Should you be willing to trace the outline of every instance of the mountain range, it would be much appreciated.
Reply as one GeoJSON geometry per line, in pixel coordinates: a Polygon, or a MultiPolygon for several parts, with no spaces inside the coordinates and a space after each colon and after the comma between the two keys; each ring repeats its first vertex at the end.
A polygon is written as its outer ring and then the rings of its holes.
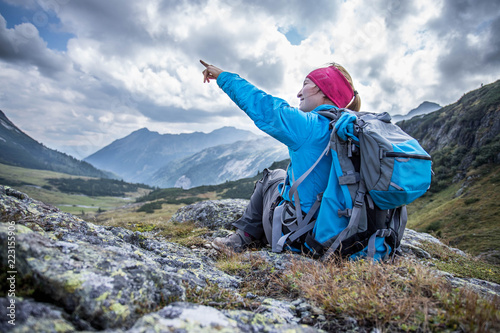
{"type": "Polygon", "coordinates": [[[431,102],[425,101],[424,102],[420,104],[417,108],[411,110],[411,111],[404,115],[400,114],[395,115],[391,115],[392,119],[393,122],[396,123],[400,121],[410,119],[416,116],[420,115],[427,114],[440,109],[441,107],[439,104],[431,102]]]}
{"type": "Polygon", "coordinates": [[[0,163],[34,169],[47,170],[82,176],[96,177],[101,178],[112,178],[111,174],[98,169],[88,163],[76,159],[64,153],[51,149],[36,141],[19,129],[16,125],[12,123],[2,111],[0,111],[0,163]]]}
{"type": "Polygon", "coordinates": [[[158,170],[171,162],[196,154],[207,148],[243,141],[258,139],[259,136],[251,132],[229,127],[224,127],[209,133],[196,132],[187,134],[162,134],[150,131],[146,128],[138,130],[123,138],[119,139],[84,159],[95,167],[115,173],[127,181],[145,183],[152,185],[160,186],[151,180],[161,177],[154,175],[158,170]]]}
{"type": "Polygon", "coordinates": [[[274,139],[270,137],[263,137],[255,140],[240,141],[230,144],[216,146],[205,149],[186,158],[174,161],[166,165],[153,174],[148,183],[161,187],[176,187],[189,188],[204,185],[213,185],[222,183],[227,181],[256,176],[257,172],[269,167],[273,162],[288,159],[288,151],[285,146],[274,139]]]}

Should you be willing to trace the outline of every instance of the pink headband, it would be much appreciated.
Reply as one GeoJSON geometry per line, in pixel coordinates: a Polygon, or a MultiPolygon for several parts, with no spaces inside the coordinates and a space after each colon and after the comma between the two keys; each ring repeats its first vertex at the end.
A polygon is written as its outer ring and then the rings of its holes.
{"type": "Polygon", "coordinates": [[[334,66],[328,66],[330,67],[316,69],[306,76],[313,81],[318,87],[337,107],[342,108],[347,107],[354,96],[354,92],[351,86],[343,74],[334,66]]]}

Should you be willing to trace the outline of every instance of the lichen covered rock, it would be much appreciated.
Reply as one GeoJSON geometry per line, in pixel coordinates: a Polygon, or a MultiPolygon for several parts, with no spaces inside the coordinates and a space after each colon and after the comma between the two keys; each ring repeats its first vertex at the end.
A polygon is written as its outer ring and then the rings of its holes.
{"type": "MultiPolygon", "coordinates": [[[[12,319],[7,316],[7,320],[0,321],[0,332],[28,333],[37,332],[55,332],[66,333],[74,332],[78,330],[73,324],[69,315],[63,310],[53,305],[41,302],[36,302],[30,299],[27,300],[17,299],[14,304],[15,310],[15,320],[9,323],[12,319]]],[[[0,298],[0,308],[7,309],[11,304],[8,298],[0,298]]]]}
{"type": "MultiPolygon", "coordinates": [[[[420,233],[408,228],[405,231],[403,238],[401,242],[401,247],[403,251],[408,252],[412,252],[416,256],[422,258],[430,259],[431,255],[422,249],[424,242],[437,244],[443,247],[446,247],[440,240],[427,233],[420,233]]],[[[462,251],[455,248],[449,248],[454,252],[462,256],[467,255],[462,251]]]]}
{"type": "MultiPolygon", "coordinates": [[[[161,307],[171,302],[185,299],[185,285],[203,287],[209,282],[218,284],[222,287],[233,288],[238,287],[239,279],[218,270],[211,259],[199,256],[190,250],[176,244],[147,239],[140,233],[118,228],[97,226],[65,213],[60,212],[57,208],[42,204],[13,189],[0,187],[0,212],[1,220],[8,223],[0,223],[0,247],[7,248],[9,226],[15,225],[16,245],[16,268],[19,278],[30,275],[36,280],[35,289],[52,303],[61,307],[67,312],[90,323],[91,327],[102,329],[118,327],[128,328],[145,313],[161,307]]],[[[4,250],[0,255],[3,263],[7,262],[7,254],[4,250]]]]}
{"type": "MultiPolygon", "coordinates": [[[[138,313],[145,308],[154,308],[169,301],[183,298],[182,277],[174,271],[161,270],[161,265],[137,249],[111,246],[100,246],[83,242],[67,243],[48,238],[36,232],[17,234],[16,265],[17,272],[22,276],[30,274],[36,277],[37,289],[70,313],[74,313],[88,321],[96,328],[104,328],[130,325],[138,319],[138,313]]],[[[0,227],[0,244],[7,244],[7,228],[3,223],[0,227]]]]}
{"type": "Polygon", "coordinates": [[[282,314],[276,306],[269,310],[263,308],[262,313],[258,310],[255,312],[240,310],[223,311],[215,309],[211,307],[182,302],[177,302],[171,304],[156,312],[147,315],[138,320],[134,326],[128,332],[140,333],[153,332],[226,332],[230,333],[235,332],[295,332],[299,333],[304,332],[319,332],[318,330],[292,321],[293,316],[290,311],[286,317],[281,317],[282,314]]]}
{"type": "Polygon", "coordinates": [[[222,200],[211,200],[200,202],[183,207],[176,212],[171,219],[172,221],[179,222],[194,221],[198,227],[206,227],[213,230],[221,228],[228,229],[233,228],[232,223],[240,218],[249,202],[248,200],[240,199],[226,199],[222,200]]]}

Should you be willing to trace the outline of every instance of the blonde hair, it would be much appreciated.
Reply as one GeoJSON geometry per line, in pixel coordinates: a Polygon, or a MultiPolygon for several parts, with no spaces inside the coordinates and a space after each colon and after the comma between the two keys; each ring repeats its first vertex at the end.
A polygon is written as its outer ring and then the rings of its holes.
{"type": "Polygon", "coordinates": [[[354,99],[345,107],[347,108],[354,111],[360,111],[361,107],[361,99],[358,93],[354,87],[352,79],[350,75],[344,67],[336,63],[331,63],[330,66],[332,66],[338,69],[344,76],[347,80],[351,86],[354,92],[354,99]]]}

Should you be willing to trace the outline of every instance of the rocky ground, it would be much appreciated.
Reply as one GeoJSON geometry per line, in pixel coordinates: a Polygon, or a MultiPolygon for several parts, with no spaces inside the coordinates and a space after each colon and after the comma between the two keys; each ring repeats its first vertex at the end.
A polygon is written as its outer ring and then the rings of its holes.
{"type": "MultiPolygon", "coordinates": [[[[106,227],[93,224],[32,199],[26,195],[11,188],[0,186],[0,233],[2,270],[15,279],[15,286],[5,284],[0,303],[3,310],[0,331],[27,332],[89,332],[94,331],[117,332],[312,332],[321,331],[321,321],[326,320],[321,309],[301,298],[290,300],[258,296],[249,292],[242,296],[238,291],[242,283],[241,276],[227,274],[216,267],[212,248],[187,248],[177,244],[163,241],[149,235],[117,227],[106,227]],[[254,307],[227,309],[197,303],[192,294],[214,286],[230,292],[235,299],[242,303],[254,303],[254,307]],[[15,263],[7,250],[15,241],[15,263]],[[312,316],[315,321],[307,321],[312,316]]],[[[174,221],[181,222],[190,220],[213,230],[228,226],[244,209],[247,201],[237,200],[206,201],[185,207],[173,217],[174,221]]],[[[422,242],[430,242],[444,246],[440,241],[429,235],[407,230],[402,245],[404,255],[424,260],[432,257],[424,248],[422,242]]],[[[449,273],[439,272],[455,286],[466,286],[485,296],[500,295],[500,286],[483,280],[458,278],[449,273]]],[[[274,271],[285,270],[293,254],[274,254],[264,249],[248,254],[260,257],[272,266],[274,271]]],[[[337,320],[338,328],[345,331],[367,332],[352,318],[340,316],[337,320]]]]}

